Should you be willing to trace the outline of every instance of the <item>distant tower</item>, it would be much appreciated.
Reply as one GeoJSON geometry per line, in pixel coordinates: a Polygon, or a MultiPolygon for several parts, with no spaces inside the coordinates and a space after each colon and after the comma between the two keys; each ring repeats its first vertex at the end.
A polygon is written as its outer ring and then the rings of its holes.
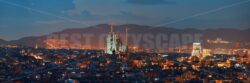
{"type": "Polygon", "coordinates": [[[195,56],[199,58],[202,58],[202,50],[201,43],[193,43],[193,48],[191,57],[194,57],[195,56]]]}
{"type": "Polygon", "coordinates": [[[38,49],[39,47],[37,43],[36,42],[35,49],[38,49]]]}
{"type": "Polygon", "coordinates": [[[125,40],[127,47],[128,45],[128,28],[126,28],[126,42],[125,40]]]}
{"type": "Polygon", "coordinates": [[[125,43],[125,47],[124,48],[125,52],[128,52],[128,28],[126,28],[126,36],[125,43]]]}

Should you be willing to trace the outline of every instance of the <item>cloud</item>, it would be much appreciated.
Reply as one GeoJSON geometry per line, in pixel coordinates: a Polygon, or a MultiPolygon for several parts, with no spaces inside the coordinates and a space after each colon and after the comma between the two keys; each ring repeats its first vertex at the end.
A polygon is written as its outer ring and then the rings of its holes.
{"type": "Polygon", "coordinates": [[[137,15],[133,13],[129,12],[122,11],[117,14],[110,15],[109,18],[111,18],[121,20],[143,20],[148,19],[148,17],[137,15]]]}
{"type": "Polygon", "coordinates": [[[83,11],[81,15],[80,16],[81,19],[84,20],[97,20],[101,19],[101,17],[92,13],[88,11],[83,11]]]}
{"type": "Polygon", "coordinates": [[[78,16],[82,14],[84,12],[82,11],[86,11],[84,10],[77,11],[76,9],[72,9],[72,10],[63,11],[61,12],[69,16],[78,16]]]}
{"type": "MultiPolygon", "coordinates": [[[[107,22],[115,20],[116,21],[123,21],[121,22],[129,21],[133,21],[144,20],[149,19],[149,18],[145,16],[139,15],[129,12],[124,11],[120,11],[120,12],[108,15],[97,15],[85,10],[86,11],[81,12],[81,14],[79,15],[74,15],[69,17],[69,18],[83,23],[86,22],[96,22],[97,25],[99,21],[100,22],[107,22]]],[[[73,22],[69,20],[55,19],[51,19],[49,20],[44,20],[36,21],[36,24],[50,25],[61,24],[65,24],[73,22]]],[[[64,13],[66,13],[65,11],[64,13]]]]}
{"type": "Polygon", "coordinates": [[[67,21],[63,20],[49,20],[47,21],[36,21],[37,24],[56,24],[65,23],[67,21]]]}
{"type": "Polygon", "coordinates": [[[136,4],[148,5],[152,5],[165,4],[175,4],[176,2],[175,1],[163,0],[126,0],[127,3],[136,4]]]}
{"type": "Polygon", "coordinates": [[[83,20],[87,21],[86,20],[90,21],[88,20],[100,20],[102,17],[98,15],[92,13],[92,12],[85,10],[82,11],[78,13],[70,11],[65,12],[65,13],[73,18],[74,19],[83,20]]]}
{"type": "Polygon", "coordinates": [[[80,15],[86,11],[93,13],[91,14],[100,15],[106,15],[119,12],[119,11],[124,9],[126,8],[125,3],[121,3],[121,1],[119,0],[72,0],[73,8],[63,11],[66,13],[70,16],[76,16],[80,15]]]}

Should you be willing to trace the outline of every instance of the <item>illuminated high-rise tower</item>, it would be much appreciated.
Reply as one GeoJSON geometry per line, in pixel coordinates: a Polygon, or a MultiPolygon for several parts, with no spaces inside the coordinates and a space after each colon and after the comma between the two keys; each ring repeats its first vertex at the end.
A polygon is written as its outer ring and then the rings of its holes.
{"type": "Polygon", "coordinates": [[[195,57],[202,58],[202,50],[201,43],[193,43],[193,48],[191,56],[192,57],[197,56],[195,57]]]}

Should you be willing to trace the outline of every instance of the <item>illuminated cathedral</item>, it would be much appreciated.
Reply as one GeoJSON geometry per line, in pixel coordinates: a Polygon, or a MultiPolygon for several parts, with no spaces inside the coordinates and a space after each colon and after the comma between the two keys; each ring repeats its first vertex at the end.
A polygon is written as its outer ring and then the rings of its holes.
{"type": "Polygon", "coordinates": [[[123,43],[121,37],[120,39],[119,34],[114,32],[113,30],[113,26],[111,25],[110,29],[111,27],[111,29],[108,35],[107,34],[106,45],[106,53],[109,54],[113,54],[126,53],[127,51],[127,28],[126,31],[126,43],[123,43]]]}

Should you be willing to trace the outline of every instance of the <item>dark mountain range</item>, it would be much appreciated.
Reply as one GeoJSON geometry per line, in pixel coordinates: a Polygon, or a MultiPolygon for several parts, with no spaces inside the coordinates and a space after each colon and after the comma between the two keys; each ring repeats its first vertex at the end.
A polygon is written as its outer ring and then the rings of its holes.
{"type": "Polygon", "coordinates": [[[0,43],[3,44],[1,43],[6,43],[6,41],[2,39],[0,39],[0,43]]]}
{"type": "MultiPolygon", "coordinates": [[[[234,29],[223,28],[217,29],[206,29],[202,30],[198,29],[190,29],[192,28],[186,29],[179,29],[168,27],[155,27],[140,25],[131,24],[127,24],[125,25],[118,25],[113,27],[114,31],[118,32],[121,34],[125,34],[125,28],[128,28],[129,30],[129,34],[137,34],[135,35],[144,34],[142,35],[149,34],[153,35],[162,34],[168,34],[168,38],[169,36],[170,38],[171,34],[178,34],[178,38],[179,36],[181,38],[183,34],[193,34],[191,35],[197,34],[201,34],[202,36],[203,41],[208,39],[212,39],[213,40],[217,38],[221,38],[224,40],[226,40],[232,42],[250,42],[250,33],[250,29],[246,29],[242,30],[234,29]]],[[[88,27],[86,28],[75,28],[67,29],[47,35],[35,37],[28,37],[22,38],[18,40],[8,41],[0,40],[0,44],[6,44],[22,46],[34,47],[37,43],[40,47],[44,47],[47,45],[43,42],[47,39],[49,39],[46,37],[53,35],[68,35],[72,36],[73,34],[77,34],[82,36],[88,34],[90,34],[95,35],[91,38],[91,42],[93,45],[97,45],[95,43],[101,42],[100,41],[100,40],[99,36],[102,35],[108,34],[110,30],[110,25],[106,24],[100,24],[100,25],[88,27]]],[[[132,37],[129,37],[130,43],[131,44],[135,44],[131,40],[136,39],[132,37]]],[[[102,42],[101,40],[102,46],[101,46],[102,48],[105,44],[104,38],[102,42]]],[[[140,41],[137,43],[141,44],[144,42],[140,41]]],[[[71,38],[66,38],[66,40],[69,40],[71,38]]]]}

